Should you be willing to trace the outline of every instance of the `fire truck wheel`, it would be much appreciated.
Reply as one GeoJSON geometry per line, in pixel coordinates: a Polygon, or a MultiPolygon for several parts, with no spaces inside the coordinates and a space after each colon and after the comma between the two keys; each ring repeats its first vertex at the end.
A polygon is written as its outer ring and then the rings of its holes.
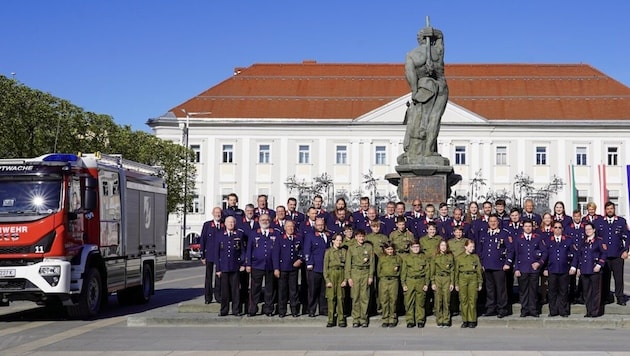
{"type": "Polygon", "coordinates": [[[88,319],[95,316],[99,313],[102,301],[103,293],[101,276],[99,270],[93,267],[90,267],[84,278],[82,290],[80,294],[78,303],[75,305],[67,308],[68,315],[72,318],[84,319],[88,319]]]}
{"type": "Polygon", "coordinates": [[[142,284],[141,286],[136,287],[135,294],[137,304],[145,304],[149,302],[151,298],[153,291],[153,274],[152,269],[150,264],[145,264],[143,269],[142,284]]]}

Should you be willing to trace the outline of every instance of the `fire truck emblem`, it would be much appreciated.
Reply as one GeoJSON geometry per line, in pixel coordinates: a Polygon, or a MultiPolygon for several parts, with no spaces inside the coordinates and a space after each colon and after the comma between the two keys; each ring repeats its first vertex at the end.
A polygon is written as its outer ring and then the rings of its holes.
{"type": "Polygon", "coordinates": [[[150,197],[146,196],[144,198],[144,213],[145,217],[144,222],[145,229],[149,229],[151,225],[151,204],[150,197]]]}

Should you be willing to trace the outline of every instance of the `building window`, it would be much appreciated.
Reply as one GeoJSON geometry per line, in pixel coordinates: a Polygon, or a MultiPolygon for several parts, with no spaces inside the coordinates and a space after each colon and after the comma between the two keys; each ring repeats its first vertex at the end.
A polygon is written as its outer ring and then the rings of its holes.
{"type": "Polygon", "coordinates": [[[226,144],[222,146],[222,162],[225,163],[233,163],[233,145],[231,144],[226,144]]]}
{"type": "Polygon", "coordinates": [[[466,163],[466,147],[464,146],[456,146],[455,149],[455,164],[458,165],[465,165],[466,163]]]}
{"type": "Polygon", "coordinates": [[[587,148],[585,147],[576,147],[576,165],[580,165],[584,166],[587,165],[587,148]]]}
{"type": "Polygon", "coordinates": [[[375,149],[375,164],[378,165],[385,165],[387,164],[386,153],[386,146],[376,146],[375,149]]]}
{"type": "Polygon", "coordinates": [[[192,205],[188,208],[188,213],[195,213],[197,214],[204,213],[203,201],[203,197],[198,196],[200,195],[195,194],[193,197],[192,201],[192,205]]]}
{"type": "Polygon", "coordinates": [[[497,146],[496,149],[496,165],[507,165],[507,147],[505,146],[497,146]]]}
{"type": "Polygon", "coordinates": [[[340,145],[336,146],[336,164],[343,164],[343,165],[347,164],[347,146],[345,145],[340,145]]]}
{"type": "Polygon", "coordinates": [[[190,148],[194,153],[194,163],[200,163],[201,161],[200,155],[201,153],[201,149],[200,145],[191,145],[190,148]]]}
{"type": "Polygon", "coordinates": [[[582,213],[583,215],[587,214],[587,205],[589,200],[588,197],[588,191],[584,190],[578,190],[577,193],[577,204],[578,208],[582,213]]]}
{"type": "Polygon", "coordinates": [[[310,146],[308,145],[299,145],[299,152],[298,163],[303,164],[309,164],[310,162],[310,146]]]}
{"type": "Polygon", "coordinates": [[[268,144],[263,144],[259,145],[259,159],[258,163],[266,164],[270,163],[270,145],[268,144]]]}
{"type": "Polygon", "coordinates": [[[536,146],[536,165],[546,165],[547,163],[547,150],[545,146],[536,146]]]}
{"type": "Polygon", "coordinates": [[[607,147],[607,164],[610,166],[617,166],[618,164],[618,147],[614,146],[612,147],[607,147]]]}

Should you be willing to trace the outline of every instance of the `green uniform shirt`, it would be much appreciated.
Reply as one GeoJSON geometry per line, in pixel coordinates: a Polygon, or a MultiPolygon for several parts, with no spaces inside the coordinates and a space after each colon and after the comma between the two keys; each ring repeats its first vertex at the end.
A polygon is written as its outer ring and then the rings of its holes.
{"type": "Polygon", "coordinates": [[[410,280],[416,280],[424,286],[429,284],[430,261],[425,254],[421,253],[417,254],[413,253],[402,256],[401,283],[404,288],[410,280]]]}
{"type": "Polygon", "coordinates": [[[437,249],[437,247],[442,239],[439,235],[435,235],[434,237],[429,237],[428,235],[424,235],[426,236],[420,238],[419,240],[422,252],[423,252],[428,256],[434,256],[437,249]]]}
{"type": "Polygon", "coordinates": [[[331,271],[340,271],[344,276],[344,269],[346,261],[346,249],[341,248],[337,249],[332,247],[325,250],[324,263],[324,278],[327,283],[332,283],[331,271]]]}
{"type": "Polygon", "coordinates": [[[383,250],[383,245],[389,241],[388,237],[386,235],[379,233],[371,233],[366,236],[366,242],[368,242],[372,244],[375,252],[377,255],[381,255],[383,250]]]}
{"type": "Polygon", "coordinates": [[[451,254],[440,254],[435,255],[432,259],[431,264],[430,280],[434,281],[437,276],[446,277],[447,275],[450,279],[450,284],[454,284],[455,270],[454,272],[455,265],[454,256],[451,254]]]}
{"type": "Polygon", "coordinates": [[[379,278],[387,278],[396,277],[400,276],[402,264],[402,260],[400,256],[396,255],[383,255],[379,258],[378,267],[378,274],[379,278]]]}
{"type": "Polygon", "coordinates": [[[403,232],[396,230],[391,233],[389,237],[392,244],[396,252],[400,254],[409,252],[409,248],[414,239],[413,235],[410,231],[406,230],[403,232]]]}
{"type": "Polygon", "coordinates": [[[472,274],[476,275],[479,287],[483,282],[483,278],[481,265],[480,260],[478,255],[474,254],[468,254],[464,253],[456,258],[455,269],[455,285],[457,286],[459,282],[458,281],[460,275],[465,274],[467,275],[472,274]]]}
{"type": "Polygon", "coordinates": [[[346,257],[345,274],[345,279],[351,279],[351,270],[362,271],[368,271],[369,278],[373,276],[375,271],[374,260],[374,251],[372,245],[364,242],[361,246],[357,242],[353,245],[349,246],[346,257]]]}
{"type": "Polygon", "coordinates": [[[351,246],[356,245],[356,241],[354,238],[348,239],[347,240],[344,236],[344,239],[342,243],[342,248],[348,249],[351,246]]]}
{"type": "Polygon", "coordinates": [[[463,254],[465,250],[464,246],[465,242],[469,239],[462,237],[461,239],[457,239],[453,238],[448,240],[448,244],[449,248],[452,252],[455,257],[456,258],[462,254],[463,254]]]}

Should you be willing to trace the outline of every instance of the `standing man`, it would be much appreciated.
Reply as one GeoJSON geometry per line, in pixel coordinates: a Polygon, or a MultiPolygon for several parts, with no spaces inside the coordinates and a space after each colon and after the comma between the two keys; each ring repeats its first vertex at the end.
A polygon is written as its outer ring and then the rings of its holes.
{"type": "Polygon", "coordinates": [[[369,291],[372,284],[375,271],[374,254],[373,246],[365,242],[365,231],[361,230],[355,232],[356,244],[349,246],[347,256],[345,267],[345,275],[347,282],[351,289],[352,301],[353,304],[352,309],[353,327],[368,327],[367,311],[370,295],[369,291]]]}
{"type": "Polygon", "coordinates": [[[220,281],[221,285],[220,311],[219,316],[227,316],[229,311],[230,300],[232,304],[232,314],[235,316],[241,316],[240,307],[241,303],[240,296],[240,278],[239,273],[245,271],[243,264],[246,247],[244,235],[242,231],[236,229],[236,219],[232,216],[228,216],[225,221],[225,229],[217,240],[217,247],[215,251],[216,274],[220,281]]]}
{"type": "Polygon", "coordinates": [[[276,216],[277,217],[273,218],[272,224],[272,228],[284,233],[284,227],[287,221],[289,221],[286,216],[286,210],[284,206],[280,205],[281,206],[276,207],[276,216]]]}
{"type": "Polygon", "coordinates": [[[319,306],[319,315],[327,315],[327,304],[325,294],[326,287],[323,273],[325,252],[331,243],[331,235],[325,231],[325,223],[324,218],[316,218],[315,223],[314,231],[306,235],[305,245],[304,250],[305,260],[307,268],[308,290],[308,313],[309,317],[315,317],[319,306]]]}
{"type": "Polygon", "coordinates": [[[353,222],[355,230],[361,229],[365,230],[367,224],[366,222],[368,221],[367,212],[370,205],[369,197],[360,197],[360,209],[352,213],[353,222]]]}
{"type": "Polygon", "coordinates": [[[274,276],[278,279],[278,313],[280,318],[284,318],[287,313],[287,303],[289,303],[292,317],[299,317],[298,273],[302,264],[303,253],[302,248],[303,247],[302,238],[295,233],[295,222],[290,220],[284,226],[285,231],[277,243],[276,247],[272,251],[272,259],[274,272],[274,276]]]}
{"type": "Polygon", "coordinates": [[[264,214],[267,214],[272,220],[275,218],[275,214],[274,210],[270,209],[268,206],[268,196],[264,194],[260,194],[257,198],[257,206],[255,210],[255,216],[258,217],[264,214]]]}
{"type": "Polygon", "coordinates": [[[314,196],[313,201],[313,206],[316,210],[317,217],[326,218],[326,212],[323,208],[323,197],[319,194],[314,196]]]}
{"type": "Polygon", "coordinates": [[[520,316],[524,317],[528,316],[539,317],[538,306],[538,291],[541,267],[545,264],[547,253],[547,249],[543,238],[539,235],[533,232],[533,222],[527,219],[523,224],[523,233],[518,236],[514,241],[515,258],[514,275],[518,278],[519,284],[519,297],[521,305],[521,311],[520,316]]]}
{"type": "Polygon", "coordinates": [[[420,238],[427,235],[428,226],[431,222],[436,228],[436,235],[437,233],[437,225],[435,221],[435,206],[432,204],[427,204],[424,217],[416,221],[416,229],[414,232],[415,238],[420,238]]]}
{"type": "Polygon", "coordinates": [[[536,229],[540,226],[542,221],[542,217],[538,214],[534,212],[535,205],[533,200],[529,198],[525,200],[524,205],[524,210],[522,218],[525,220],[530,220],[534,222],[534,229],[536,229]]]}
{"type": "Polygon", "coordinates": [[[392,201],[388,201],[386,205],[386,211],[384,215],[380,217],[380,219],[384,225],[382,229],[381,228],[381,233],[387,236],[396,229],[395,225],[396,225],[395,219],[396,217],[395,212],[396,204],[392,201]]]}
{"type": "Polygon", "coordinates": [[[547,250],[548,262],[543,274],[548,277],[548,289],[549,317],[558,316],[567,317],[570,315],[569,292],[570,275],[575,275],[577,268],[577,248],[575,240],[568,237],[563,233],[563,223],[560,219],[553,222],[554,233],[547,243],[547,250]]]}
{"type": "Polygon", "coordinates": [[[626,306],[626,301],[624,291],[624,260],[628,258],[628,247],[627,243],[628,235],[628,228],[626,220],[622,217],[617,216],[615,212],[615,204],[609,201],[605,205],[605,216],[601,225],[600,236],[608,247],[606,261],[603,269],[602,292],[602,304],[606,303],[610,293],[611,275],[614,277],[615,283],[614,293],[618,305],[626,306]]]}
{"type": "Polygon", "coordinates": [[[332,234],[341,233],[343,234],[344,227],[350,224],[346,216],[346,209],[336,209],[335,212],[334,218],[329,218],[326,223],[328,231],[332,234]]]}
{"type": "MultiPolygon", "coordinates": [[[[300,225],[300,233],[304,238],[314,232],[316,220],[318,218],[317,209],[314,207],[310,207],[307,212],[307,216],[306,220],[302,223],[300,225]]],[[[323,217],[319,217],[323,219],[325,218],[323,217]]]]}
{"type": "Polygon", "coordinates": [[[233,193],[230,193],[227,198],[227,205],[226,209],[222,211],[223,217],[224,219],[229,216],[233,216],[235,217],[237,222],[242,218],[244,214],[243,210],[239,209],[238,206],[238,198],[237,194],[233,193]]]}
{"type": "Polygon", "coordinates": [[[497,199],[495,202],[495,211],[497,215],[499,218],[501,228],[505,228],[510,222],[510,216],[508,212],[506,210],[506,203],[504,199],[497,199]]]}
{"type": "Polygon", "coordinates": [[[499,218],[495,215],[491,215],[488,219],[488,229],[479,232],[479,254],[484,273],[485,284],[487,293],[486,304],[486,311],[482,316],[495,316],[502,318],[508,315],[508,300],[505,271],[509,270],[510,266],[513,262],[513,248],[512,240],[507,231],[499,228],[499,218]]]}
{"type": "Polygon", "coordinates": [[[287,219],[294,221],[296,223],[295,227],[296,231],[300,231],[300,225],[304,222],[306,218],[304,214],[298,211],[297,210],[297,202],[296,198],[290,197],[287,201],[287,219]]]}
{"type": "Polygon", "coordinates": [[[467,223],[463,218],[463,212],[461,208],[455,208],[453,211],[453,216],[451,220],[448,224],[443,225],[442,231],[438,231],[439,235],[446,239],[452,239],[454,236],[454,230],[458,227],[462,229],[463,236],[467,238],[471,227],[470,223],[467,223]]]}
{"type": "Polygon", "coordinates": [[[270,215],[264,214],[259,217],[260,228],[250,236],[247,251],[245,262],[246,270],[251,275],[251,283],[249,297],[249,316],[255,316],[258,311],[258,304],[262,292],[264,301],[263,309],[263,313],[269,317],[273,315],[276,289],[276,282],[274,272],[272,255],[278,232],[270,229],[270,215]],[[264,282],[264,294],[263,291],[263,280],[264,282]]]}
{"type": "MultiPolygon", "coordinates": [[[[488,229],[488,223],[490,215],[492,212],[492,203],[486,200],[482,205],[482,211],[483,213],[480,219],[476,219],[472,222],[471,233],[471,237],[475,242],[479,242],[479,234],[488,229]]],[[[478,250],[480,245],[476,243],[478,250]]],[[[499,229],[500,227],[500,221],[499,223],[499,229]]]]}
{"type": "Polygon", "coordinates": [[[223,222],[221,221],[222,211],[220,207],[214,207],[212,213],[214,219],[206,221],[203,225],[200,238],[202,255],[201,260],[202,264],[206,266],[204,288],[205,304],[209,304],[212,302],[213,294],[216,301],[220,301],[220,282],[214,273],[216,241],[219,235],[225,227],[223,222]]]}
{"type": "Polygon", "coordinates": [[[438,216],[435,220],[436,221],[437,233],[444,238],[448,238],[445,233],[446,226],[450,225],[452,218],[448,214],[448,206],[445,202],[439,203],[438,216]]]}

